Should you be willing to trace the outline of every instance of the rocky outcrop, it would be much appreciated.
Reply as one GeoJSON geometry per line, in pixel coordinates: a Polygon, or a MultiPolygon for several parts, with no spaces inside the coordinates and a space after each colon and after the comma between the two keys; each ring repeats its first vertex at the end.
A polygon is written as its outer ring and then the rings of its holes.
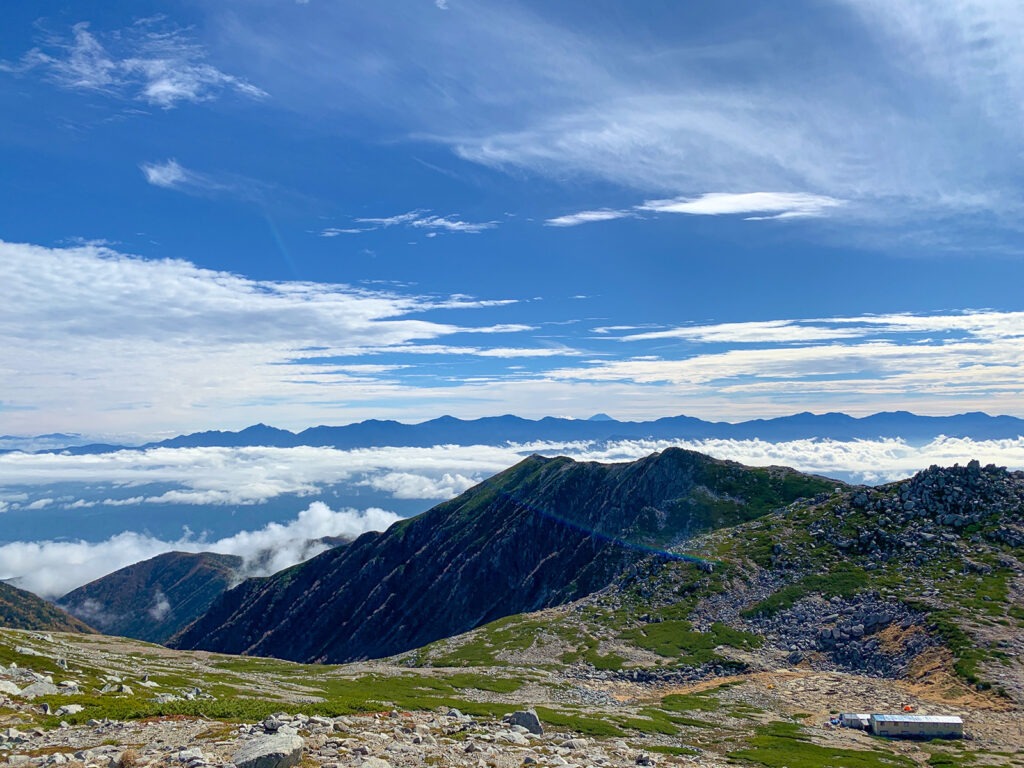
{"type": "Polygon", "coordinates": [[[1007,471],[993,465],[982,467],[977,460],[966,465],[943,468],[933,466],[904,481],[852,493],[847,504],[839,505],[829,517],[823,517],[810,527],[811,534],[850,555],[866,556],[868,567],[898,557],[909,556],[917,566],[929,561],[929,552],[939,549],[956,549],[958,541],[974,535],[1014,546],[1022,546],[1024,540],[1024,473],[1007,471]]]}
{"type": "Polygon", "coordinates": [[[622,570],[654,552],[673,557],[661,549],[699,532],[753,519],[795,499],[833,490],[837,483],[782,468],[749,468],[676,448],[632,463],[607,465],[532,457],[420,517],[398,523],[382,534],[372,533],[269,578],[250,580],[223,595],[204,616],[171,643],[178,647],[275,656],[296,660],[337,662],[390,655],[468,630],[497,618],[569,602],[608,585],[622,570]]]}

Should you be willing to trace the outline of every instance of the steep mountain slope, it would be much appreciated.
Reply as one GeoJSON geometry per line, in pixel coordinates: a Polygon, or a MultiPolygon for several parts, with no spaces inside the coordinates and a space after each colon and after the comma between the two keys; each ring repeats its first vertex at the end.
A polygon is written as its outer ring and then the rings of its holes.
{"type": "Polygon", "coordinates": [[[222,593],[239,580],[239,571],[243,562],[241,557],[222,554],[169,552],[121,569],[70,592],[58,601],[58,605],[106,633],[156,642],[163,642],[202,615],[222,593]]]}
{"type": "Polygon", "coordinates": [[[0,581],[0,627],[40,631],[53,631],[91,633],[95,631],[85,623],[32,593],[0,581]]]}
{"type": "Polygon", "coordinates": [[[224,594],[203,617],[171,642],[178,647],[276,656],[296,660],[339,661],[389,655],[467,630],[503,616],[569,602],[608,585],[625,568],[642,560],[651,552],[675,544],[699,532],[755,518],[795,499],[833,490],[837,483],[782,468],[749,468],[676,448],[632,463],[605,465],[534,456],[419,517],[398,523],[382,534],[368,533],[342,549],[334,550],[268,578],[250,580],[224,594]]]}

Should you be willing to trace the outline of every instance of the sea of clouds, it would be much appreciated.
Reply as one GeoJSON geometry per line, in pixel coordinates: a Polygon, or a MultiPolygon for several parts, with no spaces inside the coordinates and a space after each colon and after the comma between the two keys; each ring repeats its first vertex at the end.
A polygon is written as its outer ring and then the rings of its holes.
{"type": "Polygon", "coordinates": [[[286,496],[309,498],[305,508],[257,528],[235,530],[231,535],[216,536],[185,530],[180,537],[155,536],[140,527],[97,541],[39,536],[31,540],[8,540],[0,546],[0,577],[47,597],[55,597],[122,567],[167,551],[209,551],[243,556],[250,575],[264,575],[312,557],[327,548],[316,540],[326,536],[354,537],[370,530],[383,530],[401,516],[381,507],[335,509],[317,497],[329,488],[368,489],[391,500],[419,500],[423,510],[452,497],[531,454],[566,455],[578,460],[609,462],[630,461],[674,445],[755,466],[782,465],[855,483],[878,484],[906,477],[932,464],[950,465],[975,459],[1014,469],[1024,468],[1024,438],[984,441],[941,437],[921,447],[896,439],[866,441],[804,440],[776,443],[759,440],[649,440],[461,446],[391,447],[344,450],[317,447],[167,448],[90,455],[9,453],[0,455],[0,532],[4,516],[44,510],[66,518],[127,506],[148,509],[183,503],[211,509],[222,523],[238,508],[270,505],[286,496]],[[90,492],[75,497],[51,491],[66,483],[85,483],[90,492]],[[131,488],[165,488],[157,494],[132,494],[131,488]]]}

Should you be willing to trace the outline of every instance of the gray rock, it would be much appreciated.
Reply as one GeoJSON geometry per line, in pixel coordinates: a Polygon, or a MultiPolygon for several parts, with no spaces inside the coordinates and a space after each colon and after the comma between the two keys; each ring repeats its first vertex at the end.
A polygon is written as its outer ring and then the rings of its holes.
{"type": "Polygon", "coordinates": [[[245,743],[232,757],[232,761],[237,768],[287,768],[296,765],[300,762],[305,743],[303,739],[296,735],[268,735],[245,743]]]}
{"type": "Polygon", "coordinates": [[[0,680],[0,694],[9,695],[20,695],[21,690],[18,686],[11,682],[6,680],[0,680]]]}
{"type": "Polygon", "coordinates": [[[533,709],[513,712],[509,717],[508,721],[510,725],[517,725],[525,728],[531,733],[538,735],[543,735],[544,731],[543,727],[536,713],[533,709]]]}
{"type": "Polygon", "coordinates": [[[567,740],[562,743],[562,747],[574,750],[579,749],[585,749],[588,745],[587,739],[577,738],[573,738],[567,740]]]}
{"type": "Polygon", "coordinates": [[[51,683],[43,681],[38,681],[31,684],[21,691],[22,696],[29,699],[39,696],[45,696],[54,695],[60,693],[60,689],[51,683]]]}
{"type": "Polygon", "coordinates": [[[367,757],[361,764],[361,768],[392,768],[389,762],[381,758],[375,757],[367,757]]]}

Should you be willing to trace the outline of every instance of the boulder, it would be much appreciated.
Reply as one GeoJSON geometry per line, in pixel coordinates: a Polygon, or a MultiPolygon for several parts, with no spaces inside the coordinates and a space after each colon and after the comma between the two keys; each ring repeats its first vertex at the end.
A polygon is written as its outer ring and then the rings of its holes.
{"type": "Polygon", "coordinates": [[[533,709],[513,712],[508,719],[509,725],[517,725],[525,728],[531,733],[538,735],[543,735],[544,731],[543,727],[536,713],[533,709]]]}
{"type": "Polygon", "coordinates": [[[59,689],[51,683],[43,681],[37,681],[24,688],[21,692],[22,697],[30,699],[39,696],[48,696],[60,693],[59,689]]]}
{"type": "Polygon", "coordinates": [[[305,743],[303,739],[296,735],[286,735],[274,734],[255,739],[244,744],[232,757],[232,761],[237,768],[288,768],[296,765],[300,762],[305,743]]]}

